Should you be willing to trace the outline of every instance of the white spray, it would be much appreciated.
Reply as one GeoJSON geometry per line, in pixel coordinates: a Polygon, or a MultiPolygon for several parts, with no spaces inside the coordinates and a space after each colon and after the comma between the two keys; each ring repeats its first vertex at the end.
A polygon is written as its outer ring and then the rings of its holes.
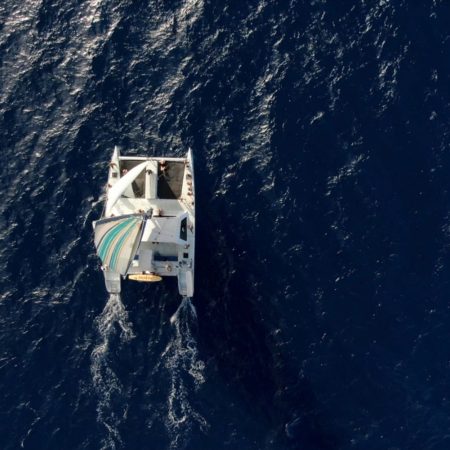
{"type": "Polygon", "coordinates": [[[167,402],[167,413],[166,426],[171,439],[171,448],[182,448],[186,445],[188,437],[193,426],[197,425],[204,431],[208,428],[208,424],[202,415],[193,409],[189,401],[190,392],[197,390],[204,381],[204,363],[198,357],[197,344],[194,334],[194,330],[197,325],[197,316],[195,308],[190,298],[185,297],[177,310],[170,320],[174,333],[162,355],[164,366],[168,371],[170,379],[170,390],[167,402]]]}
{"type": "Polygon", "coordinates": [[[117,331],[117,326],[120,330],[120,337],[122,342],[126,342],[134,337],[130,324],[128,321],[128,315],[121,300],[120,294],[111,294],[108,301],[103,310],[96,320],[100,341],[91,353],[91,372],[93,385],[98,397],[97,416],[98,422],[104,425],[108,432],[107,436],[103,442],[103,449],[115,449],[117,444],[121,445],[122,443],[118,429],[121,419],[113,410],[112,405],[113,400],[121,395],[122,389],[121,383],[109,364],[108,357],[108,351],[111,338],[117,331]]]}

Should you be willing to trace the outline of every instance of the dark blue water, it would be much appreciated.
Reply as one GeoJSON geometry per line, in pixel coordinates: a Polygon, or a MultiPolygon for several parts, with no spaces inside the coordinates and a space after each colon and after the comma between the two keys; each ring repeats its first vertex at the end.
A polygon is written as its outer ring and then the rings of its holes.
{"type": "Polygon", "coordinates": [[[0,6],[0,178],[2,198],[0,205],[0,449],[85,449],[394,450],[413,449],[446,450],[450,448],[450,194],[450,6],[449,2],[296,0],[220,1],[4,0],[0,6]],[[195,151],[198,235],[196,294],[192,302],[180,300],[173,279],[155,286],[126,283],[121,297],[108,297],[93,246],[91,222],[100,216],[107,165],[115,143],[128,154],[183,155],[189,146],[195,151]]]}

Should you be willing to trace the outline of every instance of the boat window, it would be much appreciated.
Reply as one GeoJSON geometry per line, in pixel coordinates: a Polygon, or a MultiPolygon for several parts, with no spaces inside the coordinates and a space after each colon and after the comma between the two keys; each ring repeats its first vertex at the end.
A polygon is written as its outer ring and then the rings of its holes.
{"type": "Polygon", "coordinates": [[[187,239],[187,219],[186,217],[181,221],[180,234],[180,239],[184,240],[185,242],[187,239]]]}
{"type": "Polygon", "coordinates": [[[155,252],[153,257],[154,261],[160,262],[164,262],[169,261],[174,262],[178,261],[178,259],[177,255],[162,255],[158,252],[155,252]]]}

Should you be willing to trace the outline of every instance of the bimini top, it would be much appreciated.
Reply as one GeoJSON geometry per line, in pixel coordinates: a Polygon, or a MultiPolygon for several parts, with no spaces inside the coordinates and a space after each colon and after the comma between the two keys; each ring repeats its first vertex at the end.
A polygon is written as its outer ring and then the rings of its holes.
{"type": "Polygon", "coordinates": [[[119,217],[113,217],[96,221],[95,226],[94,239],[97,253],[101,260],[104,268],[125,276],[137,250],[142,234],[145,215],[141,214],[131,214],[129,215],[123,215],[119,217]]]}

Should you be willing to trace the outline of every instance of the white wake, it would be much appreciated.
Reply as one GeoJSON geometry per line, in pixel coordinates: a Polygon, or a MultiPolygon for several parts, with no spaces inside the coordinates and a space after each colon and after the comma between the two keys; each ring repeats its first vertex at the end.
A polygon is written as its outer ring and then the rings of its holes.
{"type": "Polygon", "coordinates": [[[97,411],[97,420],[107,429],[107,435],[103,442],[102,449],[115,449],[117,445],[121,446],[122,442],[118,429],[123,414],[118,414],[114,411],[113,403],[120,398],[122,391],[122,386],[117,376],[109,363],[108,352],[111,339],[117,332],[120,332],[120,338],[121,342],[126,342],[134,337],[131,325],[128,320],[128,315],[121,300],[120,294],[111,294],[108,301],[103,310],[96,320],[97,329],[100,337],[99,342],[93,350],[91,356],[91,372],[93,385],[98,398],[97,411]]]}
{"type": "Polygon", "coordinates": [[[166,425],[171,441],[171,449],[185,448],[192,427],[197,426],[204,432],[208,428],[208,424],[202,415],[194,409],[189,398],[204,382],[204,362],[198,358],[197,344],[194,333],[197,326],[197,316],[195,308],[190,298],[183,298],[179,307],[170,320],[173,327],[173,335],[162,355],[164,366],[168,372],[170,383],[170,390],[167,401],[167,412],[166,425]]]}

